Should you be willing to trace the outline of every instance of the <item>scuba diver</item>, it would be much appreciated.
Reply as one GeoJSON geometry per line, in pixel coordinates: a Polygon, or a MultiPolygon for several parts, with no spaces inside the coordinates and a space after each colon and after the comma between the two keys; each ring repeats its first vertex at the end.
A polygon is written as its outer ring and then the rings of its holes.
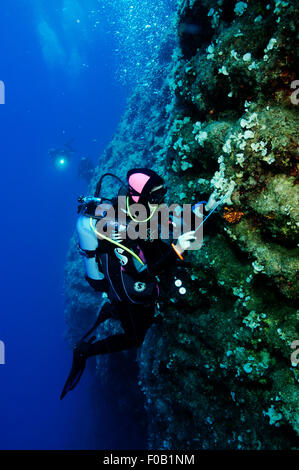
{"type": "MultiPolygon", "coordinates": [[[[184,233],[175,240],[170,238],[165,240],[158,236],[153,238],[147,228],[148,237],[124,241],[124,234],[131,220],[136,220],[132,213],[131,206],[136,203],[142,204],[148,216],[143,220],[137,220],[138,224],[144,224],[148,227],[148,223],[157,209],[164,201],[167,190],[163,178],[151,169],[137,168],[127,172],[127,181],[125,185],[119,178],[110,173],[103,175],[97,186],[95,197],[79,198],[79,215],[77,223],[77,231],[79,238],[79,249],[84,258],[86,280],[96,292],[107,292],[109,300],[102,307],[95,323],[74,348],[72,368],[60,397],[60,400],[77,385],[85,368],[87,359],[93,356],[117,352],[141,346],[147,331],[155,320],[156,305],[159,294],[159,280],[158,275],[171,269],[183,261],[182,254],[196,239],[194,230],[184,233]],[[103,214],[97,216],[97,208],[103,199],[99,198],[102,182],[105,176],[114,176],[125,188],[124,195],[127,202],[123,210],[125,223],[116,220],[108,237],[97,231],[97,225],[103,218],[103,214]],[[124,332],[97,341],[95,336],[90,337],[95,329],[109,318],[119,319],[124,332]]],[[[118,198],[106,199],[116,209],[118,198]]],[[[173,224],[169,218],[169,225],[173,224]]]]}
{"type": "MultiPolygon", "coordinates": [[[[57,170],[66,170],[69,166],[75,154],[76,153],[71,144],[74,139],[64,145],[64,147],[58,148],[52,148],[48,150],[48,154],[57,170]]],[[[86,156],[82,156],[79,161],[78,166],[78,176],[85,180],[89,183],[92,177],[95,167],[92,159],[86,156]]]]}
{"type": "Polygon", "coordinates": [[[51,158],[55,166],[59,169],[66,168],[70,162],[71,159],[75,152],[71,145],[72,139],[71,141],[63,145],[65,146],[61,148],[51,148],[48,152],[49,157],[51,158]]]}

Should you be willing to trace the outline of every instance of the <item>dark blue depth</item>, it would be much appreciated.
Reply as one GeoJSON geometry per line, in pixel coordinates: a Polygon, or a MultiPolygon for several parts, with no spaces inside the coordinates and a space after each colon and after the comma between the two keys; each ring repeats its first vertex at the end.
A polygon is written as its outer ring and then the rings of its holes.
{"type": "MultiPolygon", "coordinates": [[[[106,410],[103,423],[94,413],[93,404],[94,399],[91,374],[85,375],[79,388],[62,403],[59,396],[71,363],[71,353],[63,336],[65,330],[63,286],[64,266],[70,238],[73,232],[76,218],[76,197],[87,190],[87,184],[76,174],[80,156],[87,155],[95,162],[110,140],[125,108],[128,89],[114,79],[118,61],[113,53],[115,46],[110,26],[105,24],[100,31],[83,41],[84,33],[78,38],[75,27],[63,33],[60,12],[63,0],[42,1],[19,1],[2,1],[0,9],[0,79],[6,84],[6,104],[0,106],[0,146],[2,223],[1,227],[1,295],[0,338],[6,345],[6,365],[0,365],[0,449],[93,449],[125,445],[114,436],[117,425],[117,416],[109,415],[106,410]],[[37,20],[43,17],[61,36],[63,45],[70,55],[72,41],[83,58],[76,60],[73,71],[71,66],[46,62],[37,32],[37,20]],[[58,171],[47,156],[48,148],[62,146],[71,139],[76,152],[66,171],[58,171]],[[81,62],[89,63],[89,68],[80,66],[81,62]]],[[[98,2],[91,0],[83,4],[90,7],[98,2]]]]}

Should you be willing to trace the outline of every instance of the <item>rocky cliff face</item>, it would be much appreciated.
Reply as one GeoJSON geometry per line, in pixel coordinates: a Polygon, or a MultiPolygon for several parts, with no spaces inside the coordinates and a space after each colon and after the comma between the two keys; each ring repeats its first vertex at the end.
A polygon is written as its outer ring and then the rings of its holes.
{"type": "MultiPolygon", "coordinates": [[[[157,66],[146,86],[140,86],[132,96],[116,134],[103,156],[91,185],[92,190],[98,177],[105,171],[117,171],[122,178],[130,167],[148,165],[165,176],[170,192],[170,200],[181,204],[199,201],[204,195],[213,193],[216,200],[227,194],[224,206],[205,226],[203,247],[198,251],[189,253],[186,259],[191,264],[179,273],[187,290],[185,297],[177,295],[173,278],[163,279],[168,288],[161,291],[163,322],[151,328],[137,357],[139,366],[139,384],[144,394],[148,414],[149,448],[159,449],[286,449],[298,447],[299,422],[298,407],[298,367],[291,359],[291,343],[299,338],[296,302],[298,295],[298,250],[297,246],[298,220],[298,152],[296,139],[298,102],[294,89],[296,56],[295,1],[252,1],[180,0],[174,26],[176,39],[169,38],[163,43],[157,66]]],[[[77,339],[92,321],[99,300],[84,283],[81,264],[73,240],[66,270],[66,288],[68,303],[67,318],[71,340],[77,339]]],[[[102,358],[101,368],[121,389],[122,385],[114,372],[115,362],[132,361],[132,353],[121,353],[115,358],[102,358]]],[[[133,376],[129,381],[123,378],[134,397],[136,383],[133,376]]]]}

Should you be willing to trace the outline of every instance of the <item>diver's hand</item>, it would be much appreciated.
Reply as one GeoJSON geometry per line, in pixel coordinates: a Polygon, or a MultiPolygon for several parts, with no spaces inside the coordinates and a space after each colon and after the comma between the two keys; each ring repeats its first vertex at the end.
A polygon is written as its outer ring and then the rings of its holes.
{"type": "Polygon", "coordinates": [[[175,246],[177,250],[181,253],[190,248],[191,244],[196,240],[195,231],[190,231],[183,234],[179,237],[176,245],[175,246]]]}

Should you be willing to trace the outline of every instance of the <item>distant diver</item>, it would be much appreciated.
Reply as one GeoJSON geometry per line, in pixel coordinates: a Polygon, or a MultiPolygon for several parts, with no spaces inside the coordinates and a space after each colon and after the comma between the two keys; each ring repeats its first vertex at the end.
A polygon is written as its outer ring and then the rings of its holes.
{"type": "MultiPolygon", "coordinates": [[[[122,232],[128,226],[117,223],[111,233],[111,238],[105,237],[100,239],[96,226],[100,218],[96,216],[96,208],[103,201],[99,197],[103,178],[109,175],[115,177],[121,183],[127,203],[125,214],[126,224],[134,218],[129,207],[135,203],[142,204],[146,209],[147,217],[140,222],[147,225],[159,205],[163,203],[167,190],[163,178],[150,169],[143,168],[131,169],[127,174],[127,184],[123,183],[119,178],[112,174],[104,174],[97,185],[95,197],[85,198],[80,199],[79,217],[77,223],[77,230],[79,238],[79,248],[84,258],[86,280],[96,292],[106,292],[109,299],[103,306],[94,325],[75,346],[73,353],[73,361],[72,368],[61,395],[60,400],[77,385],[85,368],[86,362],[89,357],[121,351],[140,346],[143,342],[146,332],[155,320],[155,315],[159,293],[159,274],[170,270],[177,264],[182,262],[182,254],[196,238],[193,230],[179,236],[174,244],[171,240],[149,237],[144,239],[130,240],[123,240],[122,232]],[[110,318],[114,318],[120,320],[124,333],[113,335],[97,341],[95,336],[89,338],[92,333],[98,326],[110,318]]],[[[111,205],[116,209],[118,198],[109,199],[111,205]]]]}
{"type": "Polygon", "coordinates": [[[72,140],[65,144],[64,143],[64,147],[60,148],[51,148],[48,152],[49,157],[51,158],[54,164],[57,169],[63,169],[69,166],[71,160],[75,152],[71,145],[72,140]]]}

